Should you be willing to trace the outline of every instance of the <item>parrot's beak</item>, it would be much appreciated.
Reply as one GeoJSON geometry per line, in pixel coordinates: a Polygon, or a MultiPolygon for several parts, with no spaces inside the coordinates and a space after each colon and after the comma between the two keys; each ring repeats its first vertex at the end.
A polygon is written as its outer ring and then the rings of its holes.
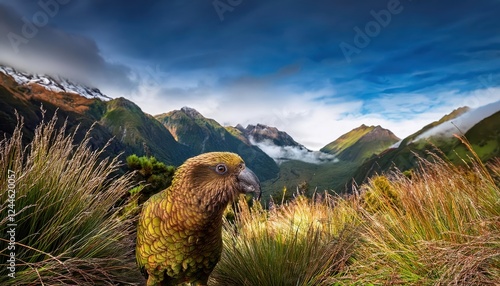
{"type": "Polygon", "coordinates": [[[241,189],[243,193],[251,193],[253,192],[255,197],[259,200],[261,195],[261,189],[260,182],[258,178],[250,169],[246,168],[239,173],[238,178],[239,184],[241,189]]]}

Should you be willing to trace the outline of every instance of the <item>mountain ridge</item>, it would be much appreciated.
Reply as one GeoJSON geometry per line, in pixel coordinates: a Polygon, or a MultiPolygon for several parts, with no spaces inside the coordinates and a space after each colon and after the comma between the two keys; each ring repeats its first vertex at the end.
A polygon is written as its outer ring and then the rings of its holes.
{"type": "Polygon", "coordinates": [[[68,79],[58,76],[53,76],[41,74],[32,74],[20,71],[10,67],[0,65],[0,72],[12,77],[18,84],[28,86],[35,84],[40,86],[50,91],[56,92],[58,93],[63,92],[76,94],[90,99],[97,98],[104,101],[111,100],[111,98],[103,94],[98,88],[85,86],[85,85],[75,83],[68,79]]]}
{"type": "Polygon", "coordinates": [[[362,123],[362,125],[344,134],[337,139],[320,149],[320,151],[334,155],[341,160],[348,161],[362,162],[364,160],[382,152],[400,140],[397,136],[393,134],[390,130],[382,128],[380,125],[376,126],[368,126],[362,123]]]}
{"type": "Polygon", "coordinates": [[[283,131],[279,130],[275,127],[273,127],[263,124],[259,123],[255,125],[250,124],[245,128],[238,124],[235,128],[241,131],[243,135],[251,141],[256,143],[260,143],[266,140],[270,140],[274,145],[279,146],[286,146],[297,147],[301,149],[307,149],[304,145],[300,144],[293,139],[289,134],[283,131]]]}
{"type": "Polygon", "coordinates": [[[139,155],[145,155],[152,153],[167,164],[179,165],[186,159],[192,156],[192,152],[187,148],[178,144],[167,130],[153,118],[145,114],[137,105],[126,99],[120,98],[104,101],[99,98],[88,98],[77,94],[51,90],[32,82],[21,85],[10,75],[0,73],[0,115],[3,119],[0,125],[0,135],[7,136],[12,133],[18,122],[17,114],[23,118],[24,124],[23,132],[27,142],[33,136],[35,128],[42,120],[50,118],[57,113],[59,119],[57,126],[61,127],[66,123],[68,132],[76,132],[76,138],[77,142],[83,138],[88,131],[92,137],[90,143],[92,148],[101,148],[110,143],[104,154],[113,157],[121,153],[125,156],[135,153],[139,155]],[[167,149],[160,146],[161,142],[167,142],[171,148],[167,149]]]}
{"type": "Polygon", "coordinates": [[[155,117],[172,135],[178,143],[188,146],[197,154],[215,151],[227,151],[237,153],[244,159],[247,164],[257,175],[262,181],[275,178],[279,172],[279,168],[272,158],[260,149],[246,141],[234,135],[216,121],[205,117],[193,108],[184,107],[179,110],[174,110],[167,113],[156,115],[155,117]]]}
{"type": "MultiPolygon", "coordinates": [[[[467,107],[462,107],[451,112],[440,119],[429,124],[417,132],[403,139],[398,147],[389,149],[374,157],[364,162],[353,176],[356,182],[361,183],[374,174],[386,172],[394,168],[396,168],[402,171],[411,170],[417,167],[417,157],[427,158],[432,160],[432,156],[429,151],[455,164],[463,164],[468,160],[468,156],[472,156],[466,146],[457,138],[451,134],[442,134],[419,140],[414,140],[419,136],[439,125],[474,111],[474,110],[467,107]]],[[[484,118],[475,124],[463,134],[480,159],[485,162],[489,160],[500,156],[500,102],[493,103],[498,111],[491,115],[484,118]]]]}
{"type": "Polygon", "coordinates": [[[256,146],[262,150],[278,164],[289,161],[294,160],[315,164],[322,164],[334,161],[336,160],[335,156],[318,151],[312,151],[308,149],[303,145],[294,140],[289,134],[274,127],[263,124],[258,124],[254,125],[250,124],[245,128],[239,124],[234,127],[225,127],[228,131],[248,144],[256,146]]]}
{"type": "Polygon", "coordinates": [[[132,154],[152,156],[168,164],[179,165],[186,159],[202,152],[215,151],[227,151],[239,153],[263,181],[267,193],[281,191],[284,186],[288,188],[304,187],[304,181],[309,182],[309,187],[335,191],[340,193],[348,191],[353,179],[359,184],[372,174],[389,171],[394,165],[404,171],[414,167],[416,156],[427,156],[427,152],[436,146],[442,149],[442,153],[454,162],[459,162],[467,151],[456,138],[441,138],[434,136],[420,140],[415,139],[447,122],[460,119],[476,112],[475,119],[480,118],[479,122],[469,127],[465,134],[482,159],[487,160],[499,156],[500,128],[500,101],[485,109],[459,108],[402,140],[396,137],[391,131],[378,126],[363,125],[350,131],[323,147],[322,152],[309,150],[285,132],[263,124],[249,125],[245,128],[241,125],[223,127],[217,121],[205,117],[195,109],[187,107],[154,116],[143,112],[140,107],[125,98],[91,97],[78,94],[78,90],[72,91],[52,88],[55,78],[24,74],[25,80],[16,80],[17,72],[5,72],[5,66],[0,72],[0,136],[10,136],[17,123],[16,110],[24,119],[23,133],[29,138],[40,121],[48,118],[57,111],[59,117],[58,126],[62,126],[66,119],[69,133],[78,130],[76,138],[80,140],[91,127],[91,148],[101,148],[111,141],[105,156],[127,155],[132,154]],[[487,118],[479,117],[491,113],[487,118]]]}

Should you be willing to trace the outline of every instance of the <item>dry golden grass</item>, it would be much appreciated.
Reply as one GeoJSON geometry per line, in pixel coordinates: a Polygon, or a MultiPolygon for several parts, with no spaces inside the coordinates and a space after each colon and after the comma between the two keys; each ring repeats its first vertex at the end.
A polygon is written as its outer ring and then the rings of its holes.
{"type": "Polygon", "coordinates": [[[467,165],[459,167],[432,155],[432,161],[420,159],[420,168],[412,172],[411,179],[399,171],[383,176],[374,177],[354,195],[344,198],[327,196],[322,199],[309,199],[299,196],[292,201],[265,211],[257,206],[250,209],[244,204],[239,205],[240,210],[234,223],[226,222],[224,233],[225,250],[211,281],[212,285],[498,285],[500,278],[500,159],[486,166],[472,155],[467,165]]]}

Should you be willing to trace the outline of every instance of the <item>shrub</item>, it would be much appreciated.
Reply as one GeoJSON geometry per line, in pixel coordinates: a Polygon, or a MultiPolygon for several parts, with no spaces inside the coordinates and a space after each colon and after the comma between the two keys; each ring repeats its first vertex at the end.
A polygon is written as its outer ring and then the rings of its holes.
{"type": "Polygon", "coordinates": [[[159,162],[154,156],[148,157],[144,156],[140,157],[134,154],[127,157],[126,159],[129,170],[135,171],[134,179],[140,186],[135,188],[130,191],[131,196],[132,195],[138,194],[139,198],[137,200],[140,205],[151,196],[165,189],[170,186],[175,170],[174,166],[168,166],[162,162],[159,162]]]}

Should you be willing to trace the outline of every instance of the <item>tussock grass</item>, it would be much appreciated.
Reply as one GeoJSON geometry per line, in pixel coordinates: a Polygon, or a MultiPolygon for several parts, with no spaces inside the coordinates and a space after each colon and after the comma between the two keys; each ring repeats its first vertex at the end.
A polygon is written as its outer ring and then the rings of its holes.
{"type": "Polygon", "coordinates": [[[500,158],[485,166],[473,153],[460,167],[431,154],[427,159],[419,158],[419,168],[406,175],[397,170],[387,175],[374,177],[353,195],[345,198],[328,196],[321,199],[307,199],[300,196],[288,203],[272,207],[266,212],[257,205],[251,209],[240,203],[235,222],[226,222],[223,235],[225,246],[221,260],[215,270],[211,281],[212,285],[498,285],[500,278],[500,158]]]}
{"type": "Polygon", "coordinates": [[[352,222],[353,216],[345,216],[348,212],[337,211],[343,208],[339,205],[333,207],[332,203],[338,203],[330,196],[321,199],[313,200],[300,196],[292,202],[279,206],[275,206],[268,211],[262,209],[258,203],[250,209],[245,202],[238,204],[239,211],[234,224],[226,221],[223,236],[225,247],[220,261],[214,272],[212,282],[216,285],[319,285],[324,284],[346,268],[354,244],[356,240],[351,229],[345,227],[352,222]]]}
{"type": "Polygon", "coordinates": [[[381,182],[379,177],[374,178],[364,187],[360,199],[364,205],[359,211],[364,221],[359,230],[360,242],[356,247],[354,262],[345,281],[356,281],[361,284],[389,285],[497,285],[500,280],[500,191],[491,174],[498,173],[499,161],[494,162],[489,169],[479,161],[473,159],[466,167],[457,167],[434,155],[432,161],[420,159],[420,167],[409,179],[399,172],[391,173],[392,179],[381,182]]]}
{"type": "Polygon", "coordinates": [[[75,133],[66,134],[65,127],[56,129],[56,117],[38,126],[32,141],[28,146],[22,146],[22,123],[18,125],[12,137],[0,142],[0,187],[1,191],[0,218],[0,231],[3,237],[0,241],[0,285],[109,285],[124,284],[137,282],[140,277],[135,264],[133,254],[132,224],[117,218],[114,206],[118,199],[129,190],[132,184],[129,176],[113,177],[120,164],[117,158],[101,160],[102,150],[93,151],[89,149],[89,135],[77,145],[73,145],[75,133]],[[16,176],[15,221],[15,243],[16,268],[15,279],[8,277],[7,260],[11,250],[8,249],[8,239],[4,239],[8,228],[7,177],[10,171],[16,176]]]}

